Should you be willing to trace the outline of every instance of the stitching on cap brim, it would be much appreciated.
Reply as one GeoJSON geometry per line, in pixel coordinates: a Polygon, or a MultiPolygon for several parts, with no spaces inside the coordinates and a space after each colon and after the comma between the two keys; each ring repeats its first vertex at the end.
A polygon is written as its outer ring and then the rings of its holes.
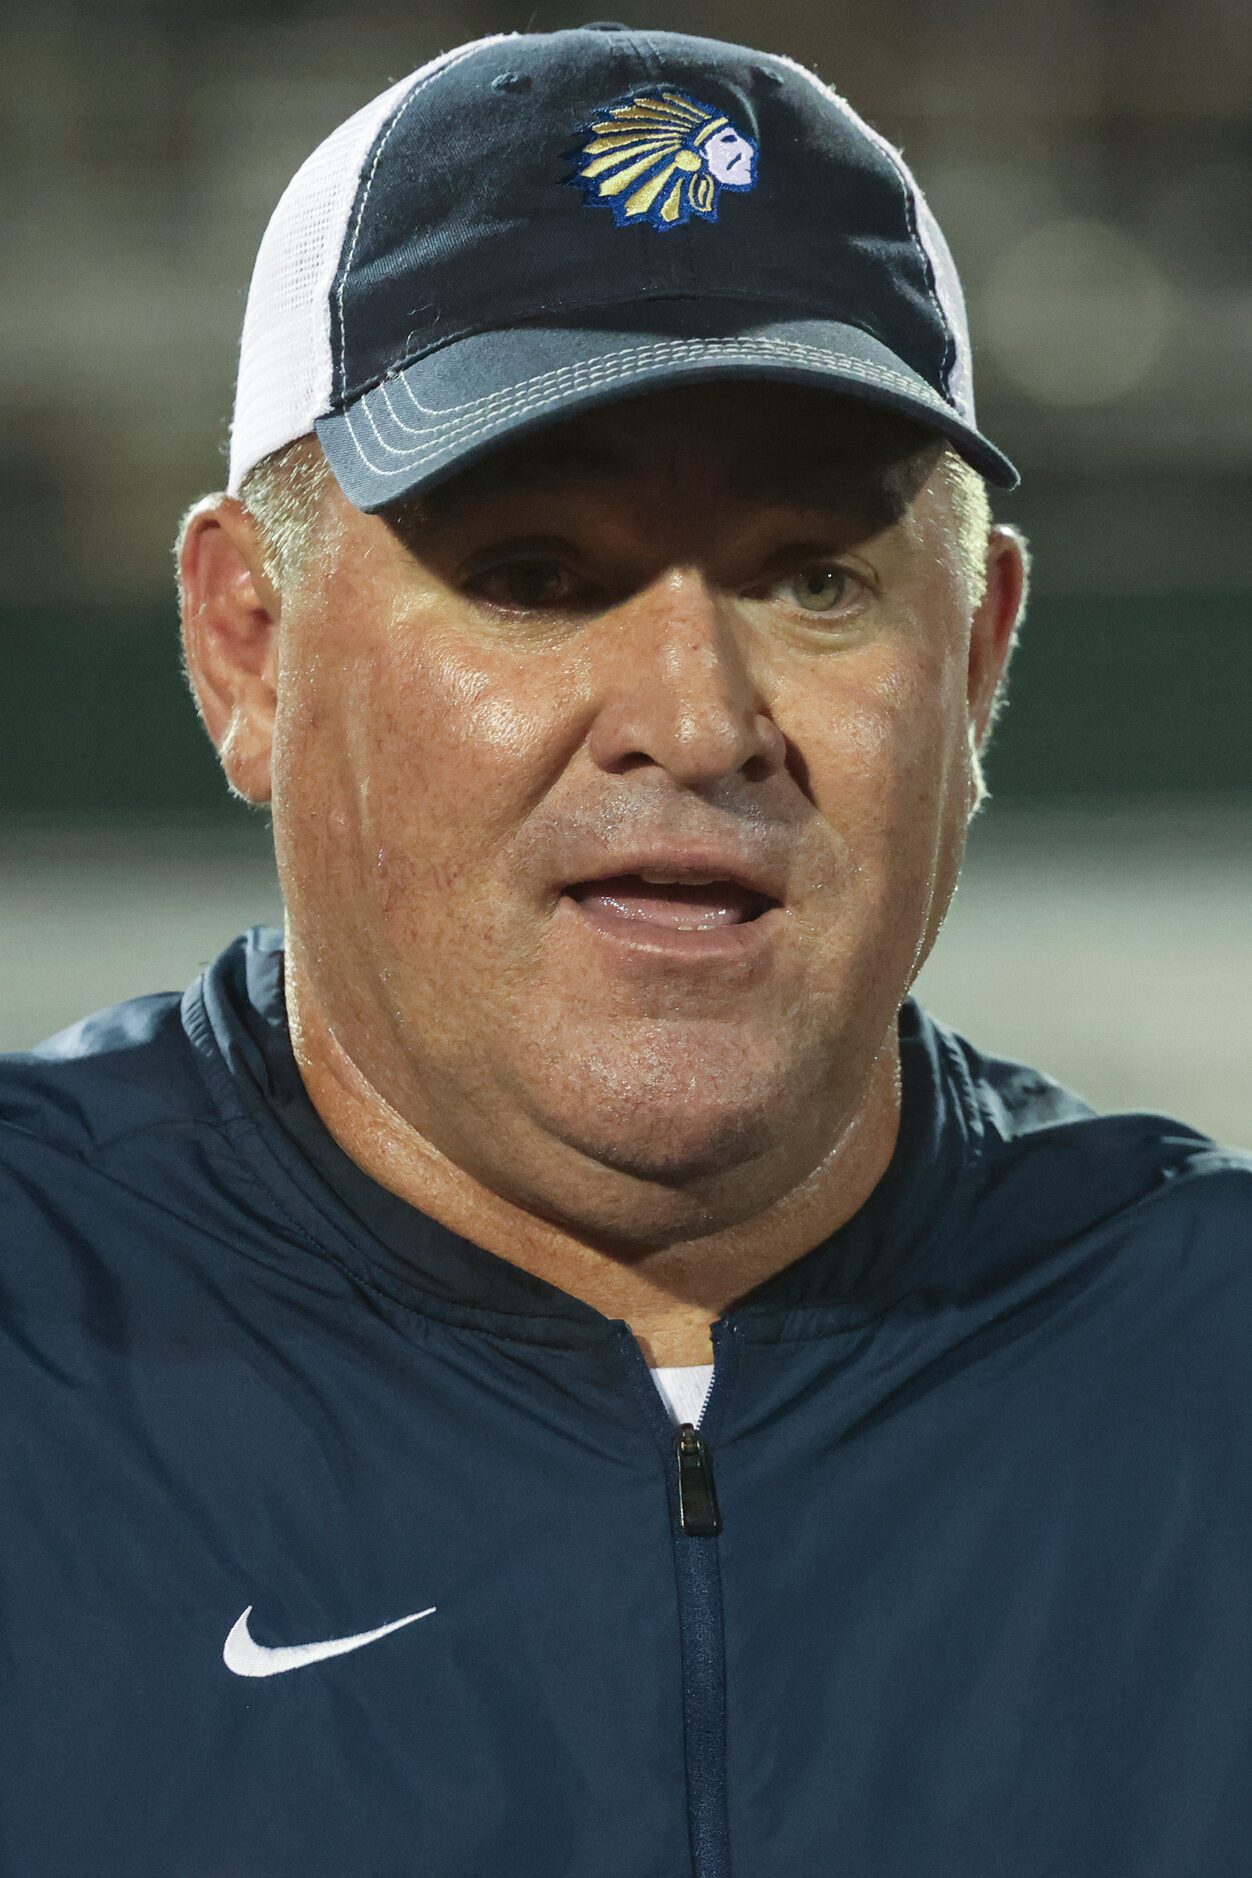
{"type": "Polygon", "coordinates": [[[373,486],[369,500],[382,504],[389,484],[397,495],[414,486],[424,470],[448,469],[482,443],[511,432],[567,403],[572,407],[595,401],[591,395],[622,382],[663,378],[685,366],[711,363],[783,367],[815,374],[821,378],[881,394],[883,402],[936,420],[936,426],[975,452],[985,473],[1002,486],[1013,486],[1018,478],[1012,465],[921,379],[837,349],[766,337],[708,337],[659,341],[618,349],[545,371],[459,404],[434,407],[419,402],[406,373],[376,386],[343,412],[318,421],[318,429],[348,439],[352,452],[373,486]]]}

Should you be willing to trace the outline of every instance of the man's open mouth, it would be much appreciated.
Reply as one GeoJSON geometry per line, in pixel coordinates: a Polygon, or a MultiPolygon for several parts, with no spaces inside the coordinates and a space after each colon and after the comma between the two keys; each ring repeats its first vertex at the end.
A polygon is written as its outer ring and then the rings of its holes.
{"type": "Polygon", "coordinates": [[[769,896],[727,880],[698,885],[690,882],[659,883],[646,881],[640,874],[627,874],[572,884],[565,891],[573,900],[619,917],[679,929],[705,929],[754,921],[778,903],[769,896]]]}

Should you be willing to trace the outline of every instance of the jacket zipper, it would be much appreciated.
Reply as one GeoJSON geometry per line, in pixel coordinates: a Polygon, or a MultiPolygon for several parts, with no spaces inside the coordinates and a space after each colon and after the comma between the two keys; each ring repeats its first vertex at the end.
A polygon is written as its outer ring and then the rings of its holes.
{"type": "MultiPolygon", "coordinates": [[[[680,1640],[689,1827],[693,1878],[731,1878],[726,1785],[726,1701],[722,1603],[717,1538],[722,1529],[709,1443],[689,1421],[676,1429],[632,1334],[625,1339],[644,1375],[648,1417],[664,1444],[673,1529],[680,1640]]],[[[721,1377],[716,1366],[722,1322],[712,1325],[716,1369],[700,1418],[704,1421],[721,1377]]]]}
{"type": "Polygon", "coordinates": [[[722,1530],[709,1450],[692,1423],[682,1423],[676,1439],[680,1525],[685,1534],[700,1537],[716,1536],[722,1530]]]}

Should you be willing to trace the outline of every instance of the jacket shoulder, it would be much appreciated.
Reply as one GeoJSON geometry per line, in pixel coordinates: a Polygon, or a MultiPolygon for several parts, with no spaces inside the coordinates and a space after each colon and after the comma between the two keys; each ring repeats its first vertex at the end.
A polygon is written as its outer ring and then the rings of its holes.
{"type": "Polygon", "coordinates": [[[980,1049],[947,1027],[943,1029],[981,1121],[992,1186],[1017,1187],[1023,1179],[1033,1188],[1035,1205],[1046,1213],[1084,1196],[1093,1218],[1106,1217],[1149,1200],[1158,1202],[1169,1196],[1214,1217],[1237,1218],[1246,1228],[1252,1218],[1252,1149],[1220,1141],[1169,1112],[1147,1109],[1099,1110],[1083,1095],[1038,1068],[980,1049]]]}
{"type": "Polygon", "coordinates": [[[0,1054],[0,1162],[14,1166],[37,1144],[85,1159],[128,1134],[180,1120],[218,1120],[199,1074],[182,1022],[182,992],[157,992],[122,1001],[87,1015],[28,1050],[0,1054]]]}

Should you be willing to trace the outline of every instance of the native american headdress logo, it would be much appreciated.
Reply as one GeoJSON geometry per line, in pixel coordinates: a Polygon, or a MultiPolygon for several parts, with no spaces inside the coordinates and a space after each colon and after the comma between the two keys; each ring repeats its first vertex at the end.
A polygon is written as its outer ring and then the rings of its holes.
{"type": "Polygon", "coordinates": [[[610,207],[617,225],[644,223],[662,230],[683,224],[694,216],[716,221],[721,190],[749,191],[756,183],[757,145],[716,109],[673,88],[659,87],[634,92],[609,107],[582,131],[584,142],[569,155],[578,167],[567,180],[582,187],[589,203],[610,207]]]}

